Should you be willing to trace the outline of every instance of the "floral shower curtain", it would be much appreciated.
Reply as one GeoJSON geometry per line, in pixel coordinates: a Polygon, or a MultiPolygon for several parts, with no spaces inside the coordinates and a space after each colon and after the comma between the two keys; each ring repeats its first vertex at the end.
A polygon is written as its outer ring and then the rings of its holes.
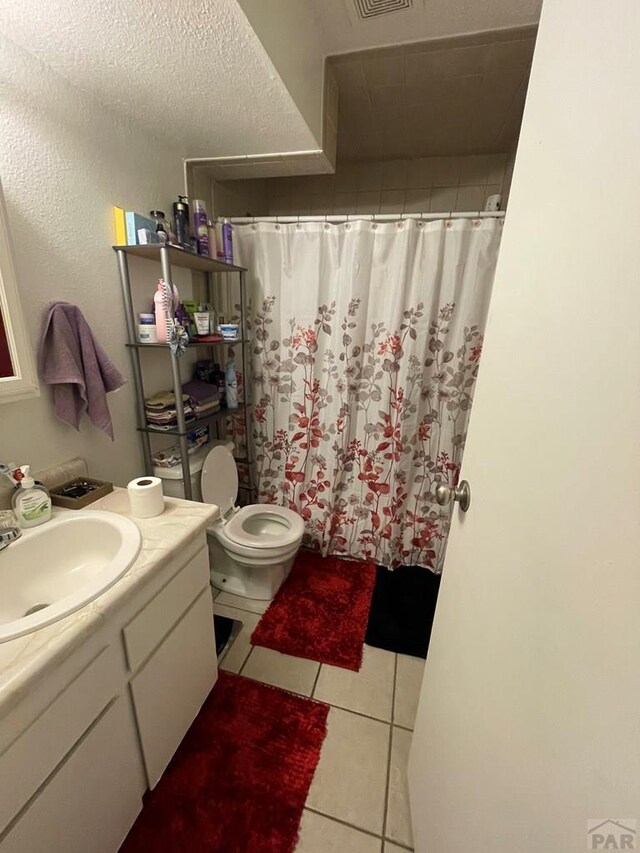
{"type": "Polygon", "coordinates": [[[501,219],[426,221],[281,224],[263,223],[235,227],[234,237],[240,262],[249,269],[250,318],[252,345],[253,450],[260,501],[286,505],[305,519],[305,543],[323,553],[372,560],[385,566],[418,565],[440,572],[449,525],[450,508],[441,508],[434,499],[438,482],[457,483],[501,233],[501,219]]]}

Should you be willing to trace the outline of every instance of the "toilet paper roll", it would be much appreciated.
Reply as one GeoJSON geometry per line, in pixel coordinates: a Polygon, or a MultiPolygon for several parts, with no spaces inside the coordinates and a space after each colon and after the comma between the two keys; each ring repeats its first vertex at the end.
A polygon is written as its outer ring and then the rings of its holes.
{"type": "Polygon", "coordinates": [[[162,513],[164,509],[164,498],[162,488],[162,482],[160,478],[151,476],[143,476],[133,480],[127,485],[131,512],[134,517],[141,518],[149,518],[154,517],[162,513]]]}

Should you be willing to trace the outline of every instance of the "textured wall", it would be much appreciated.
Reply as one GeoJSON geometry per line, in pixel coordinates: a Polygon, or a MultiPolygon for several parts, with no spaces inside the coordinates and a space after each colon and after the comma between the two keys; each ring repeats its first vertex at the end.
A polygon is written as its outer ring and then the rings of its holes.
{"type": "MultiPolygon", "coordinates": [[[[3,182],[22,303],[34,348],[39,336],[43,306],[52,299],[64,299],[80,305],[93,329],[119,369],[129,376],[129,361],[124,347],[125,331],[116,261],[112,249],[111,204],[144,211],[166,206],[182,188],[182,167],[179,154],[73,87],[27,53],[0,38],[0,174],[3,182]]],[[[0,458],[45,467],[77,455],[86,456],[91,472],[123,484],[141,470],[140,455],[135,423],[133,391],[130,383],[109,398],[117,438],[114,443],[85,421],[79,433],[55,420],[47,387],[38,399],[0,405],[0,458]]],[[[141,305],[149,299],[157,272],[155,266],[139,260],[133,271],[141,305]]]]}
{"type": "Polygon", "coordinates": [[[255,32],[235,0],[217,0],[207,3],[191,0],[132,3],[127,0],[23,0],[0,0],[0,14],[3,35],[29,51],[74,85],[90,93],[106,106],[123,113],[156,135],[177,144],[185,157],[223,156],[318,148],[319,137],[316,141],[255,32]]]}

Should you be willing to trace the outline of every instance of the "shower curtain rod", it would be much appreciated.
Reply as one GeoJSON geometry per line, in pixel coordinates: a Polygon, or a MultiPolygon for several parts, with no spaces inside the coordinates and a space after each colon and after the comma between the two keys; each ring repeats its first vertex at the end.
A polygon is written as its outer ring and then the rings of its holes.
{"type": "Polygon", "coordinates": [[[250,224],[260,222],[289,224],[319,222],[337,223],[355,221],[359,220],[381,222],[390,222],[410,219],[427,221],[432,220],[455,219],[504,218],[505,211],[452,212],[385,214],[352,214],[330,215],[309,215],[305,216],[299,215],[229,217],[230,221],[235,224],[250,224]]]}

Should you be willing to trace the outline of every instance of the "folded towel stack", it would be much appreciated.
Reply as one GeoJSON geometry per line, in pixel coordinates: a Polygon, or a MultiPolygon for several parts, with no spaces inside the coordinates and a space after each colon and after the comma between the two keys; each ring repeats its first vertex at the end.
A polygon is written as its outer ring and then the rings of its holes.
{"type": "Polygon", "coordinates": [[[212,414],[220,408],[220,396],[217,386],[195,379],[184,384],[182,387],[183,392],[189,396],[196,418],[202,418],[212,414]]]}
{"type": "MultiPolygon", "coordinates": [[[[160,431],[174,429],[177,425],[177,416],[175,396],[172,391],[162,391],[145,400],[145,412],[148,425],[160,431]]],[[[192,403],[188,394],[182,395],[186,424],[195,421],[195,415],[192,403]]]]}

